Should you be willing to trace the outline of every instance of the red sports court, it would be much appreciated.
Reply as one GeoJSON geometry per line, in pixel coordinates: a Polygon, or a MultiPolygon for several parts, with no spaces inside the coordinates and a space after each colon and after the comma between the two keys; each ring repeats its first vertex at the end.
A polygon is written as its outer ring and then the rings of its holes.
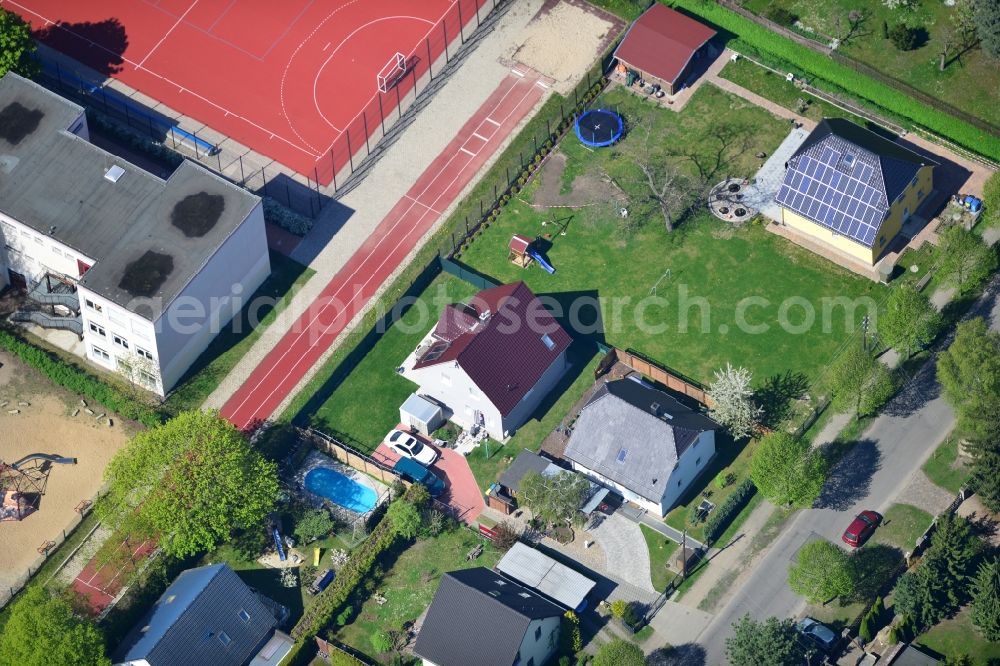
{"type": "Polygon", "coordinates": [[[460,26],[465,25],[465,36],[496,6],[494,0],[89,0],[0,0],[0,5],[25,17],[44,43],[243,144],[327,185],[359,158],[398,115],[398,108],[422,77],[437,74],[463,38],[460,26]]]}

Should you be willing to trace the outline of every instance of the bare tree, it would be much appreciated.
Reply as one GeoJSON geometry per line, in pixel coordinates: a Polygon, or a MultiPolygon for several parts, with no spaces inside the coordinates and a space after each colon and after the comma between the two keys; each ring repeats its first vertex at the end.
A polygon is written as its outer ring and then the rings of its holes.
{"type": "Polygon", "coordinates": [[[947,64],[949,55],[954,47],[957,45],[956,32],[953,28],[944,27],[937,37],[940,44],[939,59],[939,71],[944,71],[947,64]]]}
{"type": "Polygon", "coordinates": [[[864,10],[853,9],[848,14],[848,18],[849,28],[847,33],[841,42],[846,42],[850,40],[858,34],[867,16],[864,10]]]}

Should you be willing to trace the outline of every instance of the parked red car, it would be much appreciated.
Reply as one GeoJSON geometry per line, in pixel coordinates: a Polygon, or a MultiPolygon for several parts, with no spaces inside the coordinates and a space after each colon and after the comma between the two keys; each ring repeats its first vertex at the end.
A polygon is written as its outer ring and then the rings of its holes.
{"type": "Polygon", "coordinates": [[[842,535],[842,540],[851,547],[859,547],[868,539],[881,522],[882,518],[879,514],[873,511],[866,510],[858,514],[842,535]]]}

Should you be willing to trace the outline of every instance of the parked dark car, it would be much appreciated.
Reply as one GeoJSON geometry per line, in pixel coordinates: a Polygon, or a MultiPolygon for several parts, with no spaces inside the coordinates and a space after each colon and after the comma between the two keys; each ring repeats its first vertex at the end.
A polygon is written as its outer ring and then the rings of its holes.
{"type": "Polygon", "coordinates": [[[425,486],[432,497],[438,497],[446,488],[445,482],[429,469],[412,458],[400,458],[395,464],[393,470],[412,482],[421,484],[425,486]]]}
{"type": "Polygon", "coordinates": [[[882,518],[879,514],[873,511],[867,510],[858,514],[842,535],[842,540],[850,546],[856,548],[862,545],[871,535],[881,522],[882,518]]]}
{"type": "Polygon", "coordinates": [[[799,632],[812,641],[822,650],[827,653],[831,652],[835,646],[838,640],[838,636],[832,629],[810,617],[805,617],[797,623],[797,628],[799,632]]]}

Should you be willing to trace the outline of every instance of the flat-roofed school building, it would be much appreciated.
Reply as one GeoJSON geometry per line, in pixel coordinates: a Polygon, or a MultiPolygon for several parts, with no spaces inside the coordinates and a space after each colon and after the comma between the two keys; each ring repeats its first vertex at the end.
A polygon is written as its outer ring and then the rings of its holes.
{"type": "Polygon", "coordinates": [[[80,106],[10,72],[0,79],[0,289],[9,285],[26,290],[25,307],[13,315],[14,320],[73,331],[82,339],[87,360],[105,369],[124,374],[153,392],[165,396],[271,272],[260,198],[186,160],[165,181],[90,143],[85,114],[80,106]]]}

